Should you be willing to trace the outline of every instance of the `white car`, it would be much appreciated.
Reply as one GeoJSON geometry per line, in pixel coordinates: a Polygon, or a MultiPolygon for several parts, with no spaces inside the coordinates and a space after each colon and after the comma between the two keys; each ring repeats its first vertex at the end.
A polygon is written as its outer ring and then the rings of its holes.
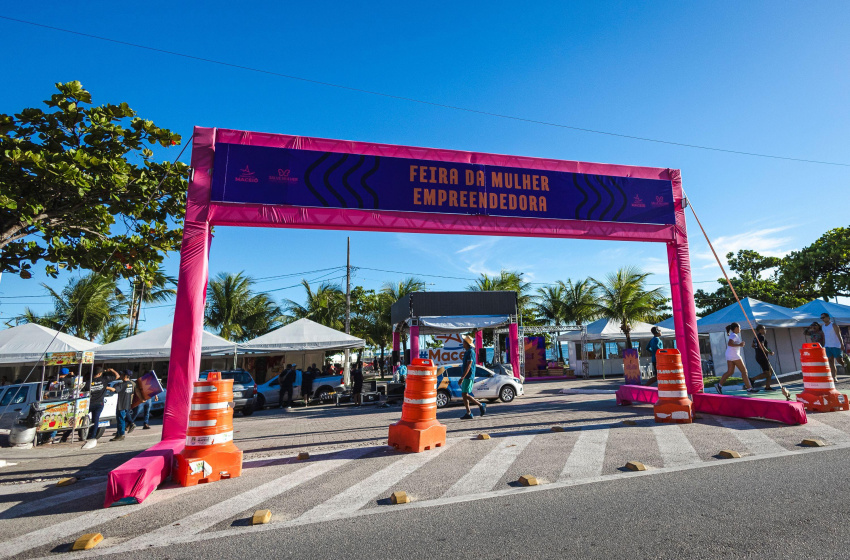
{"type": "MultiPolygon", "coordinates": [[[[342,392],[344,388],[341,375],[316,377],[313,381],[312,387],[313,391],[312,399],[322,402],[329,402],[334,398],[334,394],[338,392],[342,392]]],[[[262,409],[266,407],[278,405],[280,392],[278,376],[275,377],[258,387],[257,404],[257,408],[262,409]]],[[[292,401],[301,400],[304,398],[301,392],[302,380],[302,370],[296,370],[295,380],[293,384],[293,394],[292,401]]]]}
{"type": "MultiPolygon", "coordinates": [[[[524,395],[524,389],[521,380],[505,373],[502,369],[498,373],[486,367],[478,365],[476,369],[475,379],[473,385],[473,396],[478,399],[486,399],[492,402],[499,400],[506,403],[511,402],[517,397],[524,395]]],[[[437,386],[437,408],[443,408],[453,400],[461,400],[461,390],[459,384],[459,380],[462,374],[462,364],[452,364],[445,367],[443,371],[438,375],[437,386]]]]}

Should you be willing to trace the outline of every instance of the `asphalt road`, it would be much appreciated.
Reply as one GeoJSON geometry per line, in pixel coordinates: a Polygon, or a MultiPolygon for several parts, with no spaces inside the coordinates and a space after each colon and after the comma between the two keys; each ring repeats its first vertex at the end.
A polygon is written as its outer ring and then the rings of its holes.
{"type": "Polygon", "coordinates": [[[158,548],[145,552],[145,558],[295,558],[304,559],[337,558],[387,559],[406,558],[609,558],[847,558],[850,535],[847,472],[850,449],[836,449],[810,454],[744,461],[728,461],[713,468],[698,468],[648,476],[628,476],[615,480],[421,509],[399,506],[377,515],[158,548]]]}

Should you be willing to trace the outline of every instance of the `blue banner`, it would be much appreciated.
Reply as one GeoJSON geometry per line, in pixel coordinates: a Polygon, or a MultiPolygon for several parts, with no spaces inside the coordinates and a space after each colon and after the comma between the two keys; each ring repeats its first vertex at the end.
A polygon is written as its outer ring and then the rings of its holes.
{"type": "Polygon", "coordinates": [[[458,214],[656,224],[675,224],[671,181],[447,162],[216,143],[211,200],[217,202],[458,214]]]}

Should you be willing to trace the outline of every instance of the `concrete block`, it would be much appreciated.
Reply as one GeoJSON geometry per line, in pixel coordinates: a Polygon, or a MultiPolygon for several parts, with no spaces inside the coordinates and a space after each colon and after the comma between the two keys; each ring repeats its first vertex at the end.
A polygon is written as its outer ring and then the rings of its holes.
{"type": "Polygon", "coordinates": [[[563,432],[566,430],[561,426],[552,426],[551,428],[551,432],[563,432]]]}
{"type": "Polygon", "coordinates": [[[478,434],[476,439],[481,440],[487,440],[491,439],[490,435],[485,433],[480,433],[482,434],[478,434]]]}
{"type": "Polygon", "coordinates": [[[59,480],[56,485],[60,487],[67,486],[71,485],[76,483],[78,479],[75,477],[67,477],[59,480]]]}
{"type": "Polygon", "coordinates": [[[310,454],[307,452],[300,452],[297,457],[298,460],[306,460],[310,458],[310,454]]]}
{"type": "Polygon", "coordinates": [[[399,504],[410,503],[410,498],[405,491],[397,491],[392,493],[391,498],[391,502],[394,504],[399,504]]]}
{"type": "Polygon", "coordinates": [[[531,475],[522,475],[518,480],[519,483],[524,486],[534,486],[539,485],[539,481],[535,476],[531,475]]]}
{"type": "Polygon", "coordinates": [[[93,548],[98,544],[103,541],[103,535],[99,533],[91,533],[83,535],[76,540],[72,546],[72,551],[88,550],[93,548]]]}
{"type": "Polygon", "coordinates": [[[801,443],[802,446],[809,447],[823,447],[827,444],[821,440],[815,439],[804,439],[801,443]]]}
{"type": "Polygon", "coordinates": [[[742,458],[739,452],[732,450],[721,450],[718,454],[722,459],[742,458]]]}
{"type": "Polygon", "coordinates": [[[630,461],[626,463],[625,468],[632,471],[643,471],[647,470],[646,466],[642,463],[637,461],[630,461]]]}
{"type": "Polygon", "coordinates": [[[270,522],[272,515],[270,510],[264,509],[266,510],[257,510],[254,514],[252,518],[252,525],[266,524],[270,522]]]}
{"type": "Polygon", "coordinates": [[[634,420],[627,420],[629,419],[621,421],[623,422],[621,423],[626,426],[636,426],[637,424],[638,423],[634,420]]]}

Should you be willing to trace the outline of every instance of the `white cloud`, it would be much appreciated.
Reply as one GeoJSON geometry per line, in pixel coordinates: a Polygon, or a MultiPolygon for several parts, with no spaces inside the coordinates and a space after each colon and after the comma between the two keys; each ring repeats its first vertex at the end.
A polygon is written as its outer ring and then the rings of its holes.
{"type": "MultiPolygon", "coordinates": [[[[790,245],[794,240],[793,236],[779,234],[793,228],[793,224],[779,227],[756,229],[732,235],[718,237],[713,241],[713,245],[719,257],[723,260],[727,253],[745,249],[753,250],[763,255],[780,257],[785,255],[793,249],[790,245]]],[[[695,254],[695,257],[705,260],[715,260],[708,246],[704,246],[703,250],[695,254]]]]}

